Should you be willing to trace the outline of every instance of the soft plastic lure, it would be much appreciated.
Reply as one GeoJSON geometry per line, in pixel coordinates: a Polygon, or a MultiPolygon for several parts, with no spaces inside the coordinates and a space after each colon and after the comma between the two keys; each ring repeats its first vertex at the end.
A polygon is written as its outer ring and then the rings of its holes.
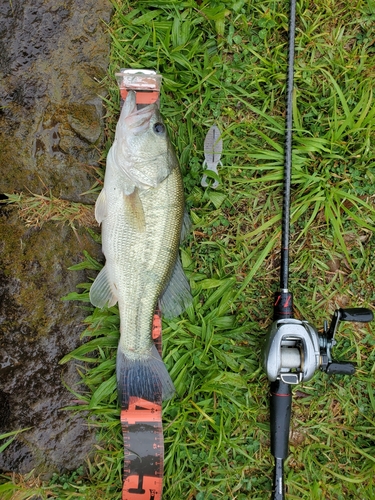
{"type": "MultiPolygon", "coordinates": [[[[217,125],[213,125],[209,130],[206,136],[204,143],[204,153],[205,159],[203,163],[203,168],[211,171],[218,175],[218,165],[222,166],[222,162],[220,160],[223,147],[221,136],[221,132],[217,125]]],[[[205,174],[202,179],[201,184],[203,187],[207,187],[209,184],[207,181],[207,175],[205,174]]],[[[219,183],[217,179],[215,179],[213,185],[212,183],[212,188],[216,189],[218,187],[219,183]]]]}

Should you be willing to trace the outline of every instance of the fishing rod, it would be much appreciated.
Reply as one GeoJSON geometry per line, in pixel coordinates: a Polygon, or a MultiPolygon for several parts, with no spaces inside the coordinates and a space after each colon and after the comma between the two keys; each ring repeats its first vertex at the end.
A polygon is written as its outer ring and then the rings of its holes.
{"type": "Polygon", "coordinates": [[[293,317],[293,294],[288,290],[289,272],[290,210],[291,200],[292,150],[293,115],[292,101],[293,97],[296,17],[296,0],[290,0],[289,21],[288,61],[286,101],[283,202],[281,236],[280,289],[275,295],[274,300],[273,322],[267,334],[263,352],[263,367],[270,382],[270,418],[271,452],[274,458],[273,486],[271,500],[284,500],[286,492],[284,480],[284,462],[288,455],[292,400],[292,386],[310,380],[316,371],[320,370],[329,374],[353,375],[355,371],[354,364],[347,362],[337,362],[332,359],[332,348],[336,343],[334,337],[340,321],[367,322],[374,320],[372,310],[364,308],[339,309],[335,311],[329,327],[326,320],[320,333],[305,320],[298,320],[293,317]]]}

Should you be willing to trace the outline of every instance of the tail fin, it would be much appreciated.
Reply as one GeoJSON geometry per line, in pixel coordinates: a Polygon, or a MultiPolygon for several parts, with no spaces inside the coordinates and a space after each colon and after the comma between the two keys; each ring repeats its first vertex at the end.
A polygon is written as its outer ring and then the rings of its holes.
{"type": "Polygon", "coordinates": [[[153,402],[160,403],[161,399],[165,400],[171,398],[175,391],[173,383],[167,370],[154,344],[149,356],[138,359],[134,359],[127,357],[125,353],[118,349],[117,356],[117,382],[119,402],[122,408],[127,408],[129,403],[130,396],[138,397],[153,402]]]}

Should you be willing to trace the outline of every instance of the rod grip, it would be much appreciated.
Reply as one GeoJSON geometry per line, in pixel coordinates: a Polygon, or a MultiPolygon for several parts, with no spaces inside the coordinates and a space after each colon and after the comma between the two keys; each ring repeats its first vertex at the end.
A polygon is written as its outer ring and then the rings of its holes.
{"type": "Polygon", "coordinates": [[[284,500],[285,496],[285,490],[283,464],[288,455],[289,441],[289,434],[291,414],[292,397],[291,386],[280,380],[276,380],[270,384],[270,416],[271,438],[271,452],[275,459],[275,464],[271,500],[284,500]]]}
{"type": "Polygon", "coordinates": [[[270,401],[270,416],[271,438],[271,452],[274,457],[280,459],[286,459],[288,455],[289,434],[291,414],[292,396],[290,385],[280,380],[277,380],[271,383],[270,392],[271,390],[270,401]]]}

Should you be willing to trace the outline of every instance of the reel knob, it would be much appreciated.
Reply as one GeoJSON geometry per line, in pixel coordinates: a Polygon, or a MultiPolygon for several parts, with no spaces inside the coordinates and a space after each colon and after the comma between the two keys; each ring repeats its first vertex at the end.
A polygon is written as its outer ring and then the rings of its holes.
{"type": "Polygon", "coordinates": [[[372,321],[374,317],[373,313],[370,309],[364,308],[350,308],[346,309],[339,309],[340,315],[339,321],[361,322],[365,322],[364,323],[372,321]]]}
{"type": "Polygon", "coordinates": [[[355,367],[352,363],[346,362],[337,362],[333,361],[333,362],[329,364],[326,370],[325,370],[327,374],[332,375],[340,374],[343,375],[353,375],[355,372],[355,367]]]}

